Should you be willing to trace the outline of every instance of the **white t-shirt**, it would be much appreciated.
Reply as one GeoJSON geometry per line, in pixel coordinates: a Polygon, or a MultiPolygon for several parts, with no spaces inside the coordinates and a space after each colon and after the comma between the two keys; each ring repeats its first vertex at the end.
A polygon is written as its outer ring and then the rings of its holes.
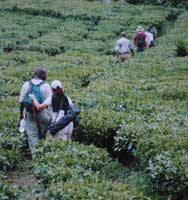
{"type": "Polygon", "coordinates": [[[132,50],[132,45],[130,40],[129,40],[124,37],[120,37],[122,38],[118,39],[115,45],[115,50],[119,52],[120,53],[126,53],[130,51],[131,48],[132,50]]]}
{"type": "Polygon", "coordinates": [[[154,38],[153,39],[153,34],[149,32],[145,32],[146,36],[147,36],[146,39],[147,47],[149,47],[149,45],[150,45],[154,38]]]}
{"type": "MultiPolygon", "coordinates": [[[[40,87],[41,93],[44,99],[44,100],[43,104],[47,99],[48,98],[52,96],[52,92],[51,88],[49,84],[45,82],[46,83],[43,83],[40,87]]],[[[23,84],[20,94],[20,102],[24,102],[23,101],[30,87],[30,85],[29,81],[27,81],[23,84]]],[[[31,80],[33,84],[37,85],[41,83],[44,80],[34,78],[34,79],[31,80]]]]}

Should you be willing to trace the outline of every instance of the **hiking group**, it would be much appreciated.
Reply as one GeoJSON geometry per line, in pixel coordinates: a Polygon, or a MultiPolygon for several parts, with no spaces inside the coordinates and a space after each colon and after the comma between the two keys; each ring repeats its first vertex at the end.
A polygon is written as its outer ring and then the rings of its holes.
{"type": "MultiPolygon", "coordinates": [[[[27,134],[29,147],[33,156],[34,151],[39,139],[44,138],[48,139],[55,136],[65,141],[71,139],[72,134],[73,130],[73,122],[79,114],[80,112],[79,108],[75,105],[73,103],[70,97],[69,97],[64,94],[64,90],[62,84],[59,80],[55,80],[51,83],[51,87],[46,81],[47,73],[46,69],[42,67],[37,67],[34,71],[34,77],[28,81],[23,84],[20,94],[20,132],[23,131],[21,127],[24,121],[27,134]]],[[[134,45],[137,52],[142,52],[146,48],[151,48],[154,44],[154,40],[156,36],[154,33],[152,25],[151,25],[145,33],[144,30],[140,25],[136,30],[134,37],[134,45]]],[[[128,59],[132,56],[134,56],[134,48],[130,40],[126,38],[126,34],[122,31],[115,45],[116,54],[118,61],[122,62],[128,59]]]]}
{"type": "Polygon", "coordinates": [[[134,35],[133,39],[134,41],[134,47],[133,46],[131,41],[127,38],[125,32],[121,32],[117,41],[116,40],[115,48],[116,54],[118,61],[122,62],[128,59],[132,56],[134,56],[134,49],[135,46],[137,52],[143,52],[146,48],[150,48],[154,46],[154,40],[156,37],[157,31],[154,26],[152,26],[152,25],[148,27],[147,31],[144,31],[144,29],[142,26],[138,26],[134,35]]]}
{"type": "Polygon", "coordinates": [[[47,73],[46,69],[42,67],[37,67],[34,72],[34,77],[30,80],[25,82],[22,87],[20,94],[20,120],[25,120],[25,126],[28,139],[29,148],[32,154],[34,153],[35,147],[39,139],[52,137],[55,136],[63,140],[69,140],[71,137],[73,129],[73,122],[76,118],[80,111],[78,107],[72,103],[71,98],[65,95],[63,89],[62,83],[58,80],[54,80],[51,84],[51,87],[46,81],[47,73]]]}

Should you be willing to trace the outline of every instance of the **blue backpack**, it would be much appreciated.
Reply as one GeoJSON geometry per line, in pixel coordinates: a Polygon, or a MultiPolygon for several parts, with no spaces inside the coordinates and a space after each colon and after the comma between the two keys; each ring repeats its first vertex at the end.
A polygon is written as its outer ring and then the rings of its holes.
{"type": "Polygon", "coordinates": [[[38,102],[41,103],[42,103],[44,99],[41,92],[40,87],[43,83],[46,83],[43,81],[37,85],[34,85],[31,80],[29,81],[30,87],[23,101],[25,107],[27,112],[33,113],[33,107],[31,97],[30,99],[29,94],[33,94],[38,102]]]}

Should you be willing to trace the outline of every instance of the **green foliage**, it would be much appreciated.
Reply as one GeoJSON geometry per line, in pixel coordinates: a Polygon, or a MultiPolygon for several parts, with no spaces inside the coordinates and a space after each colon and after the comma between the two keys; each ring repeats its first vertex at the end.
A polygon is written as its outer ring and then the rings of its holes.
{"type": "Polygon", "coordinates": [[[44,184],[49,184],[53,179],[53,183],[54,182],[62,180],[66,182],[68,180],[74,178],[74,176],[78,176],[81,179],[88,176],[92,176],[92,171],[98,171],[106,165],[110,160],[108,157],[106,152],[100,149],[97,149],[93,146],[87,146],[81,145],[77,143],[63,143],[59,140],[55,140],[51,143],[41,144],[37,150],[35,156],[35,163],[36,161],[35,172],[36,176],[39,176],[44,184]]]}
{"type": "Polygon", "coordinates": [[[187,171],[188,159],[187,155],[185,151],[187,151],[186,149],[182,149],[178,151],[177,150],[175,156],[173,151],[168,151],[162,152],[151,159],[150,158],[148,168],[150,175],[155,182],[160,185],[160,190],[165,192],[167,191],[172,194],[172,191],[184,193],[188,192],[187,191],[187,183],[188,185],[187,176],[187,171]]]}
{"type": "Polygon", "coordinates": [[[96,176],[95,176],[91,179],[85,179],[81,181],[77,180],[64,183],[58,183],[58,185],[52,185],[48,190],[44,196],[43,199],[49,199],[53,198],[56,199],[60,198],[62,199],[71,200],[76,199],[74,200],[91,199],[99,199],[104,200],[109,199],[113,199],[128,200],[132,199],[139,200],[149,200],[149,198],[145,197],[141,194],[134,194],[130,193],[128,185],[109,181],[107,181],[96,176]]]}
{"type": "MultiPolygon", "coordinates": [[[[162,191],[169,193],[178,193],[183,194],[187,189],[187,173],[186,169],[187,161],[187,101],[188,92],[187,87],[188,83],[187,74],[187,57],[177,57],[177,52],[185,53],[187,49],[187,28],[188,16],[187,11],[173,8],[147,5],[132,5],[119,2],[105,3],[101,1],[88,2],[84,0],[78,1],[67,0],[63,1],[58,0],[32,1],[28,4],[25,0],[13,0],[9,1],[1,1],[0,26],[0,101],[1,105],[0,130],[3,136],[0,151],[2,170],[14,167],[16,163],[20,158],[20,149],[25,148],[26,138],[18,143],[17,125],[18,113],[18,97],[22,83],[32,77],[33,69],[37,66],[45,66],[48,71],[48,82],[57,79],[62,80],[65,91],[81,109],[80,123],[75,132],[79,132],[76,138],[87,144],[94,144],[111,149],[113,145],[117,152],[125,151],[135,156],[139,162],[139,166],[147,171],[155,185],[162,185],[162,191]],[[160,37],[155,42],[155,48],[148,49],[141,54],[136,53],[134,58],[121,64],[116,64],[116,60],[113,56],[115,41],[120,31],[126,31],[128,37],[132,40],[136,27],[141,24],[145,28],[152,23],[160,32],[160,37]],[[7,48],[11,48],[12,52],[2,52],[7,48]]],[[[46,194],[55,198],[65,194],[72,198],[71,193],[66,192],[73,181],[81,184],[75,186],[73,194],[81,198],[85,198],[84,194],[89,195],[91,190],[99,185],[99,196],[103,187],[105,192],[114,183],[97,174],[99,169],[103,167],[103,173],[107,174],[108,169],[104,170],[104,164],[111,163],[106,153],[81,146],[70,144],[78,151],[68,150],[68,158],[63,153],[68,146],[52,145],[41,144],[37,157],[35,172],[41,178],[41,182],[50,187],[46,194]],[[83,152],[85,159],[79,162],[79,152],[83,152]],[[58,192],[52,193],[55,186],[58,181],[58,192]],[[79,189],[83,187],[83,194],[78,194],[79,189]],[[93,181],[92,177],[97,177],[99,181],[93,181]],[[94,156],[96,162],[90,164],[94,156]],[[60,193],[62,186],[64,194],[60,193]],[[69,165],[65,166],[64,159],[69,165]],[[71,157],[72,152],[76,157],[71,157]],[[92,181],[97,185],[92,185],[92,181]],[[87,152],[91,153],[90,157],[87,152]]],[[[110,194],[106,192],[102,198],[115,198],[116,194],[110,194]]],[[[124,188],[123,183],[118,183],[118,187],[124,188]]],[[[115,175],[112,173],[109,177],[115,180],[115,175]]],[[[95,194],[91,193],[92,198],[99,198],[95,194]]],[[[161,4],[166,4],[167,1],[157,1],[161,4]]],[[[119,196],[123,198],[124,194],[120,191],[119,196]]]]}
{"type": "Polygon", "coordinates": [[[177,40],[176,47],[177,47],[176,52],[177,56],[181,56],[179,57],[183,56],[187,56],[188,54],[188,48],[187,50],[188,45],[188,43],[187,45],[184,41],[180,40],[178,42],[177,40]]]}
{"type": "Polygon", "coordinates": [[[20,161],[21,157],[21,149],[22,145],[20,143],[18,135],[17,137],[9,135],[5,135],[1,134],[0,151],[0,171],[4,171],[11,168],[15,167],[16,164],[20,161]]]}
{"type": "Polygon", "coordinates": [[[144,4],[142,3],[149,4],[161,5],[166,6],[171,6],[184,7],[182,6],[188,7],[187,1],[185,0],[156,0],[158,1],[154,0],[125,0],[126,2],[134,4],[144,4]]]}
{"type": "Polygon", "coordinates": [[[23,193],[21,190],[16,187],[8,185],[9,184],[0,183],[0,199],[3,200],[11,199],[18,200],[24,200],[23,193]]]}
{"type": "MultiPolygon", "coordinates": [[[[40,144],[37,149],[34,158],[34,171],[36,176],[40,178],[40,182],[47,186],[47,190],[40,194],[42,199],[65,199],[69,200],[74,199],[118,199],[149,199],[137,191],[133,192],[127,184],[106,179],[102,174],[106,171],[105,175],[112,178],[113,170],[109,168],[114,162],[110,159],[105,151],[101,149],[98,149],[92,145],[86,146],[73,142],[63,142],[55,138],[51,143],[47,142],[40,144]],[[107,170],[107,165],[108,167],[108,173],[107,170]]],[[[121,169],[122,169],[116,162],[116,171],[121,169]]]]}

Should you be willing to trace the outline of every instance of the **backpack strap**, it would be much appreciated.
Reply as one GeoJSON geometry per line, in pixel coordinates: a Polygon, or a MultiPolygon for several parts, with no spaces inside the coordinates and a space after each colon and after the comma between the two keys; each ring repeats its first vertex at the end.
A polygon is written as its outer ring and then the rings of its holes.
{"type": "Polygon", "coordinates": [[[35,85],[35,83],[34,85],[31,79],[29,81],[30,86],[31,85],[39,86],[39,87],[43,84],[47,82],[44,81],[40,82],[40,83],[35,85]]]}
{"type": "Polygon", "coordinates": [[[29,82],[29,88],[27,94],[31,92],[31,87],[33,86],[37,86],[39,87],[43,84],[47,82],[44,81],[40,82],[40,83],[35,85],[35,83],[34,85],[31,79],[27,82],[29,82]]]}
{"type": "MultiPolygon", "coordinates": [[[[36,123],[38,130],[39,137],[40,139],[44,137],[42,134],[41,128],[38,116],[38,112],[32,103],[33,115],[34,119],[36,123]]],[[[44,81],[43,81],[38,84],[37,85],[33,84],[32,80],[29,80],[30,87],[29,92],[31,91],[31,87],[34,86],[38,86],[39,87],[46,82],[44,81]]]]}

